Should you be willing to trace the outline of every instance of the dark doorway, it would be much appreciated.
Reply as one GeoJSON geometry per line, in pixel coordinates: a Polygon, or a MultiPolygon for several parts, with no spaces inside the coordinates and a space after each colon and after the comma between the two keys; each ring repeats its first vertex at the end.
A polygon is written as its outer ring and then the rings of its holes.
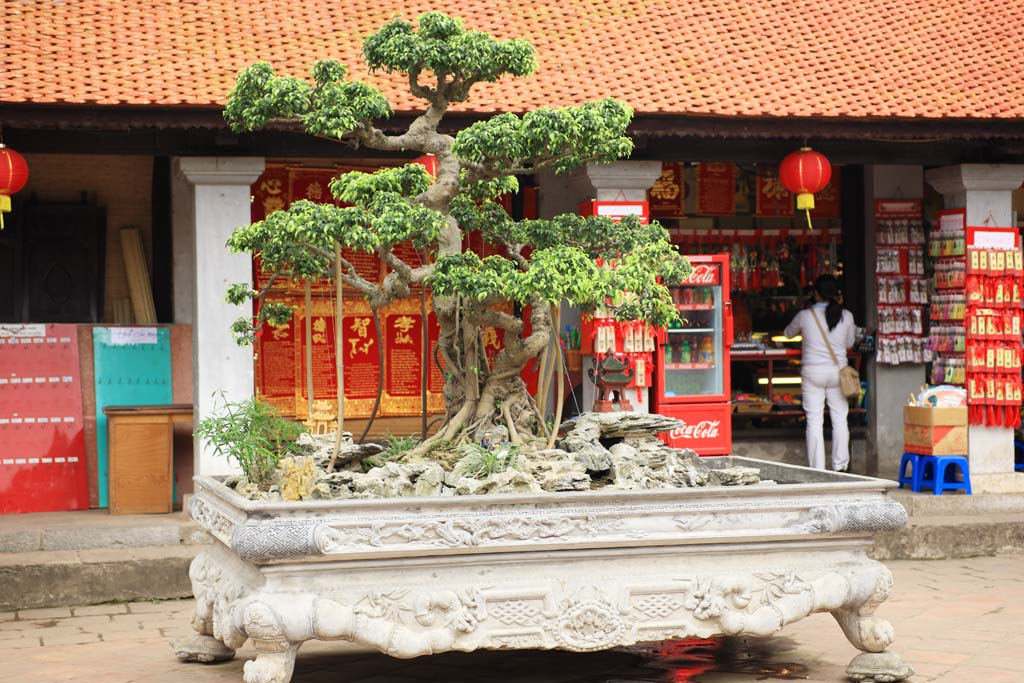
{"type": "Polygon", "coordinates": [[[39,203],[30,201],[15,208],[7,220],[7,228],[0,235],[0,323],[82,323],[103,321],[103,302],[106,220],[105,209],[84,203],[39,203]]]}

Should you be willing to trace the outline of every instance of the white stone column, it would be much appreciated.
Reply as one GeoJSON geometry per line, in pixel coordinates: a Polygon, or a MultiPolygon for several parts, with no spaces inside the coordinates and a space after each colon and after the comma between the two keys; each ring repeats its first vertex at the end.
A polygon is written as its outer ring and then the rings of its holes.
{"type": "MultiPolygon", "coordinates": [[[[541,218],[550,218],[561,214],[578,212],[578,203],[590,200],[607,201],[646,201],[646,192],[661,175],[661,161],[619,161],[605,164],[592,162],[570,174],[559,175],[549,171],[539,174],[540,196],[539,213],[541,218]]],[[[586,376],[587,369],[593,367],[592,357],[583,357],[582,410],[591,410],[595,399],[595,386],[586,376]]],[[[628,397],[634,408],[634,412],[650,413],[649,391],[643,390],[639,401],[635,390],[629,390],[628,397]]],[[[563,303],[561,313],[562,325],[578,326],[579,322],[579,310],[563,303]]]]}
{"type": "MultiPolygon", "coordinates": [[[[176,160],[175,175],[187,181],[187,186],[177,182],[171,187],[185,192],[185,196],[173,198],[174,210],[184,216],[191,214],[194,239],[194,272],[193,353],[195,418],[196,422],[211,414],[222,400],[237,401],[250,398],[254,392],[252,348],[248,346],[238,346],[231,337],[230,325],[237,318],[247,313],[248,309],[228,304],[224,297],[229,284],[251,281],[252,265],[251,255],[230,253],[225,243],[233,230],[251,221],[251,186],[265,169],[264,158],[240,157],[183,157],[176,160]]],[[[197,439],[195,445],[195,474],[216,475],[237,472],[236,466],[209,450],[197,439]]]]}
{"type": "MultiPolygon", "coordinates": [[[[903,409],[908,393],[916,393],[927,381],[924,364],[883,365],[876,363],[872,355],[862,367],[862,374],[869,380],[868,403],[869,418],[865,462],[855,462],[858,458],[851,453],[853,471],[896,479],[903,450],[903,409]]],[[[877,307],[876,268],[877,246],[874,207],[874,200],[896,198],[921,199],[924,191],[924,168],[917,165],[874,165],[865,167],[865,252],[868,256],[864,284],[866,291],[865,303],[866,320],[856,322],[869,328],[877,328],[877,307]]],[[[927,245],[921,244],[922,253],[927,245]]]]}
{"type": "MultiPolygon", "coordinates": [[[[1024,165],[986,164],[963,164],[932,169],[925,173],[925,180],[944,196],[946,208],[966,208],[968,226],[989,225],[995,227],[1013,227],[1012,194],[1024,182],[1024,165]]],[[[971,426],[969,430],[969,454],[972,487],[975,492],[1024,492],[1024,474],[1014,472],[1013,432],[1010,428],[978,426],[971,426]]]]}

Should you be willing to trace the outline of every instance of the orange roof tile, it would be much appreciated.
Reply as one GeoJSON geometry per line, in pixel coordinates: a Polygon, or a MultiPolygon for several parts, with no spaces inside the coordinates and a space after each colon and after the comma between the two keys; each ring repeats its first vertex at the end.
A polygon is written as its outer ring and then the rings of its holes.
{"type": "MultiPolygon", "coordinates": [[[[537,48],[540,69],[532,77],[479,85],[461,111],[525,110],[540,105],[566,105],[611,95],[629,102],[639,113],[742,116],[1024,118],[1024,2],[1002,0],[556,0],[51,0],[0,0],[4,8],[0,47],[0,103],[38,103],[221,106],[238,70],[253,61],[268,60],[281,72],[303,75],[317,58],[337,57],[362,77],[361,39],[396,14],[410,19],[432,9],[463,17],[468,27],[530,40],[537,48]]],[[[376,75],[370,79],[386,89],[397,111],[421,108],[399,81],[376,75]]]]}

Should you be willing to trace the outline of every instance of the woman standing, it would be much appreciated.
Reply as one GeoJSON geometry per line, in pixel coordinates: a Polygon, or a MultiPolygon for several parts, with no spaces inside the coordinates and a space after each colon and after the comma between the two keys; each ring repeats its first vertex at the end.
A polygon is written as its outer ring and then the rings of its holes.
{"type": "Polygon", "coordinates": [[[823,428],[824,406],[827,400],[832,428],[832,468],[837,471],[847,471],[849,463],[849,430],[847,420],[849,404],[840,387],[839,370],[847,365],[847,350],[853,345],[855,338],[854,316],[837,302],[838,282],[834,276],[822,275],[814,283],[814,302],[796,315],[784,331],[787,337],[802,335],[801,375],[802,379],[802,404],[806,417],[806,436],[809,466],[825,470],[825,452],[823,428]]]}

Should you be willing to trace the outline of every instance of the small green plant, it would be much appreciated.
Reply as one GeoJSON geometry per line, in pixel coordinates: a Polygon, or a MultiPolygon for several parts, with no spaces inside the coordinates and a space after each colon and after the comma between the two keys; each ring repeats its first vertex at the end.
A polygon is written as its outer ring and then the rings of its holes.
{"type": "Polygon", "coordinates": [[[420,441],[417,437],[411,436],[398,437],[400,436],[389,435],[387,439],[387,445],[381,455],[384,460],[390,460],[398,457],[417,446],[420,441]]]}
{"type": "Polygon", "coordinates": [[[453,471],[456,475],[480,479],[515,467],[518,460],[519,452],[519,445],[507,443],[496,446],[490,450],[476,443],[467,443],[462,445],[457,450],[463,456],[454,466],[453,471]]]}
{"type": "Polygon", "coordinates": [[[272,406],[252,398],[237,402],[226,402],[218,412],[200,421],[194,433],[219,455],[237,462],[248,480],[262,490],[268,490],[273,482],[273,475],[281,458],[302,453],[295,440],[306,430],[300,425],[284,418],[272,406]]]}

